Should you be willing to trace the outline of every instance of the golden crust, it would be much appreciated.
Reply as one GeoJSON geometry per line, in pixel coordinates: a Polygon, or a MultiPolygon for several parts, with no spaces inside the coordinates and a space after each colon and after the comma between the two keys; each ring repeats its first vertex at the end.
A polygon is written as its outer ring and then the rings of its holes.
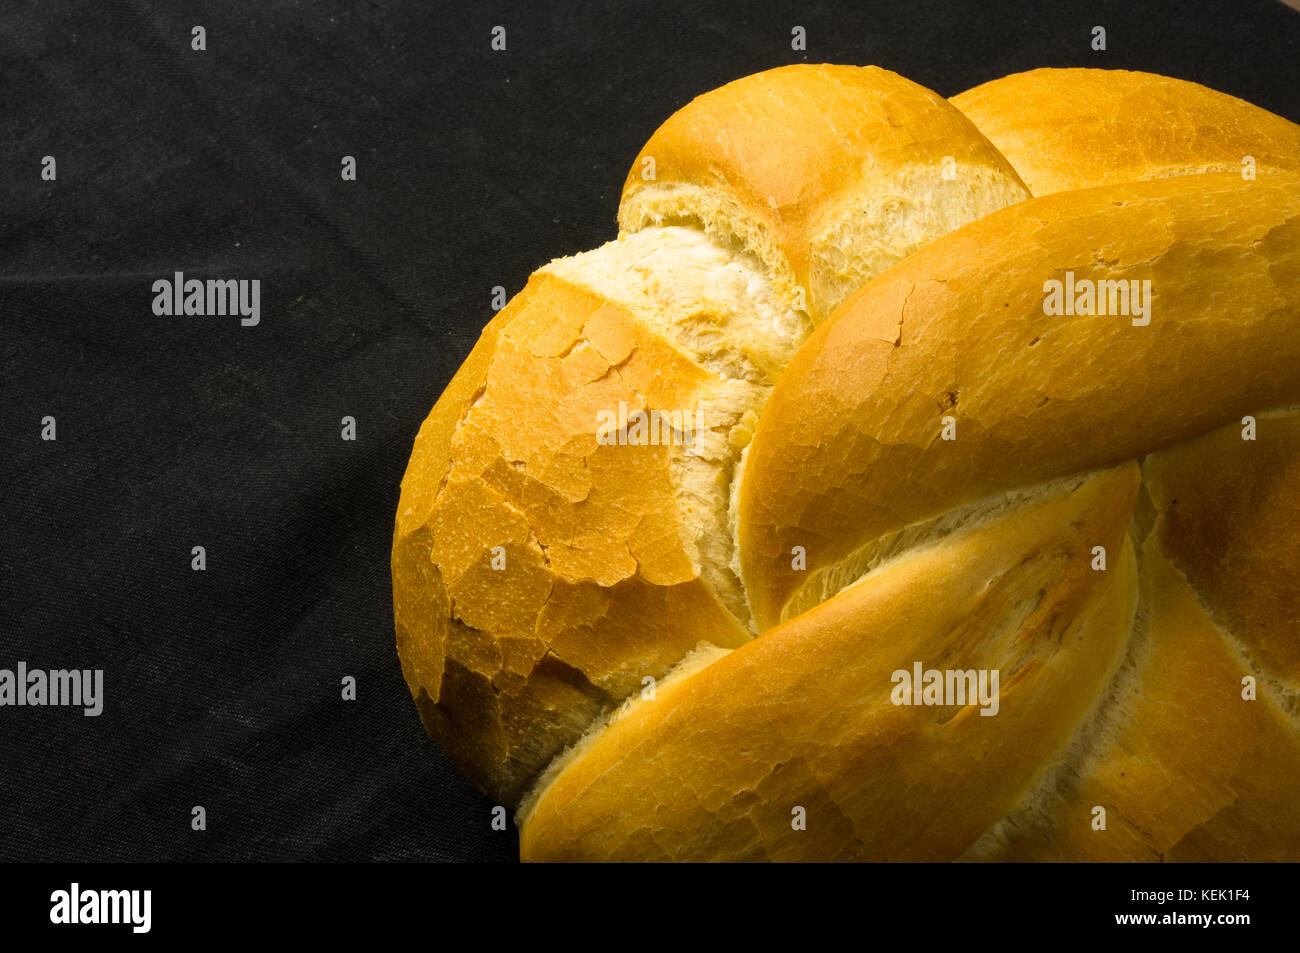
{"type": "Polygon", "coordinates": [[[1006,209],[931,244],[866,286],[808,340],[772,393],[749,449],[739,504],[739,553],[751,604],[761,627],[777,623],[798,586],[872,540],[979,498],[1057,476],[1135,458],[1251,412],[1300,401],[1300,280],[1300,179],[1277,176],[1248,183],[1231,174],[1105,187],[1038,198],[1006,209]],[[1070,271],[1077,280],[1149,280],[1154,298],[1149,326],[1134,327],[1129,316],[1044,315],[1045,283],[1070,271]],[[791,567],[796,545],[807,550],[807,573],[791,567]],[[941,440],[945,416],[954,420],[956,440],[941,440]]]}
{"type": "Polygon", "coordinates": [[[1004,155],[1036,196],[1108,184],[1207,172],[1242,172],[1244,158],[1253,157],[1257,175],[1274,170],[1300,170],[1300,126],[1247,102],[1192,82],[1141,72],[1094,69],[1042,69],[1005,76],[967,91],[950,99],[1004,155]]]}

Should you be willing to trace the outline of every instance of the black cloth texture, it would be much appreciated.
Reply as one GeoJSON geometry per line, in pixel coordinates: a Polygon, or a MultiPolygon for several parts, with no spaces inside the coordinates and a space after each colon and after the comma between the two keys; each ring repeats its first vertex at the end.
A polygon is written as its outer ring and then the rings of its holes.
{"type": "Polygon", "coordinates": [[[389,558],[399,487],[416,431],[490,317],[493,287],[516,293],[537,266],[615,238],[618,195],[631,161],[655,127],[694,96],[749,73],[797,61],[882,65],[947,96],[1008,73],[1044,66],[1130,67],[1195,80],[1300,121],[1300,14],[1272,0],[1213,3],[849,2],[718,4],[630,0],[598,4],[367,2],[352,0],[168,3],[7,0],[0,32],[0,668],[104,669],[104,713],[93,718],[71,708],[0,707],[0,861],[242,860],[507,861],[517,858],[517,833],[492,829],[492,806],[425,736],[395,656],[389,558]],[[260,280],[260,324],[244,327],[237,316],[155,315],[153,282],[182,271],[186,278],[260,280]],[[1107,51],[1091,50],[1092,26],[1106,26],[1107,51]],[[793,26],[807,29],[807,52],[790,49],[793,26]],[[343,156],[356,158],[356,181],[342,179],[343,156]],[[496,25],[506,27],[506,51],[491,49],[496,25]],[[43,418],[54,417],[57,440],[41,440],[43,418]],[[342,440],[343,417],[355,418],[356,440],[342,440]],[[193,547],[205,547],[206,570],[192,569],[193,547]],[[204,807],[207,830],[192,830],[194,807],[204,807]],[[43,157],[55,157],[56,179],[42,178],[43,157]],[[194,26],[204,27],[206,50],[192,49],[194,26]],[[356,701],[341,698],[347,676],[356,679],[356,701]]]}

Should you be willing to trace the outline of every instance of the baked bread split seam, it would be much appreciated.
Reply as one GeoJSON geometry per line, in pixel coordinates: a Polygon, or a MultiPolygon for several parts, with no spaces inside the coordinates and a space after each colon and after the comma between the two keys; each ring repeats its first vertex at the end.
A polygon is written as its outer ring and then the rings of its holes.
{"type": "Polygon", "coordinates": [[[632,163],[619,208],[617,241],[545,265],[491,322],[421,428],[402,485],[391,558],[398,657],[427,731],[492,799],[516,809],[523,860],[1300,860],[1300,587],[1295,584],[1300,476],[1300,127],[1248,103],[1182,80],[1122,71],[1045,69],[998,79],[948,100],[881,68],[789,66],[746,77],[697,98],[661,125],[632,163]],[[970,677],[971,697],[922,699],[926,672],[970,677]]]}

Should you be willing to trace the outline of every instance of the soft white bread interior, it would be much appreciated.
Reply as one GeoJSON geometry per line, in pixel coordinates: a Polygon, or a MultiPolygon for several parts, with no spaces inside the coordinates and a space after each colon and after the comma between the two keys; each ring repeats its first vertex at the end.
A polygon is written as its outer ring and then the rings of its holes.
{"type": "Polygon", "coordinates": [[[793,309],[776,294],[762,262],[750,254],[729,248],[698,228],[658,227],[627,235],[594,251],[552,261],[542,271],[590,289],[624,308],[646,326],[659,330],[697,363],[723,377],[770,385],[778,378],[812,328],[805,315],[793,309]]]}
{"type": "Polygon", "coordinates": [[[891,72],[874,67],[792,65],[748,76],[702,95],[672,116],[648,141],[629,171],[618,213],[622,234],[677,221],[698,226],[724,243],[749,251],[763,261],[778,291],[817,323],[869,278],[937,236],[1029,195],[1010,165],[959,112],[930,91],[891,72]]]}
{"type": "Polygon", "coordinates": [[[682,516],[680,544],[690,557],[691,568],[710,594],[747,628],[751,628],[750,614],[734,565],[733,538],[727,526],[731,479],[739,454],[748,442],[766,394],[811,329],[805,316],[787,306],[776,296],[760,263],[750,255],[729,250],[700,230],[680,227],[653,228],[609,243],[596,250],[552,262],[540,271],[585,288],[623,309],[640,327],[664,336],[683,355],[714,376],[713,385],[700,391],[683,424],[682,445],[670,447],[667,458],[676,507],[682,516]]]}

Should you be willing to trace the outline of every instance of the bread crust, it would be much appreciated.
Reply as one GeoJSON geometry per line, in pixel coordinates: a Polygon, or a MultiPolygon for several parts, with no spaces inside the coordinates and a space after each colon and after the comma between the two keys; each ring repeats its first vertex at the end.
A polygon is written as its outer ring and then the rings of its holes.
{"type": "Polygon", "coordinates": [[[1300,859],[1300,584],[1300,536],[1300,128],[1236,99],[1181,81],[1124,71],[1048,70],[1006,77],[946,101],[886,70],[821,65],[782,67],[699,96],[667,121],[639,154],[623,190],[619,240],[541,268],[487,329],[421,428],[402,487],[391,558],[398,655],[427,731],[487,794],[517,809],[524,860],[1300,859]],[[995,701],[894,695],[894,678],[911,669],[1001,675],[995,701]],[[604,439],[602,415],[691,412],[692,442],[604,439]]]}
{"type": "Polygon", "coordinates": [[[1253,174],[1300,170],[1300,126],[1248,102],[1195,83],[1144,72],[1077,68],[1073,69],[1040,69],[1010,75],[973,88],[950,99],[1008,159],[1035,196],[1124,182],[1211,172],[1243,172],[1248,156],[1253,174]]]}
{"type": "Polygon", "coordinates": [[[750,447],[739,502],[739,554],[751,604],[761,626],[775,625],[800,584],[882,535],[992,494],[1067,474],[1139,457],[1250,413],[1300,402],[1300,280],[1300,179],[1279,175],[1249,183],[1237,175],[1220,174],[1101,187],[1038,198],[1013,206],[933,242],[865,287],[808,340],[772,393],[750,447]],[[1129,315],[1044,315],[1045,283],[1068,272],[1093,280],[1150,280],[1154,296],[1150,325],[1135,327],[1129,315]],[[806,573],[791,566],[796,545],[807,552],[806,573]],[[956,440],[941,439],[945,416],[954,420],[956,440]]]}

